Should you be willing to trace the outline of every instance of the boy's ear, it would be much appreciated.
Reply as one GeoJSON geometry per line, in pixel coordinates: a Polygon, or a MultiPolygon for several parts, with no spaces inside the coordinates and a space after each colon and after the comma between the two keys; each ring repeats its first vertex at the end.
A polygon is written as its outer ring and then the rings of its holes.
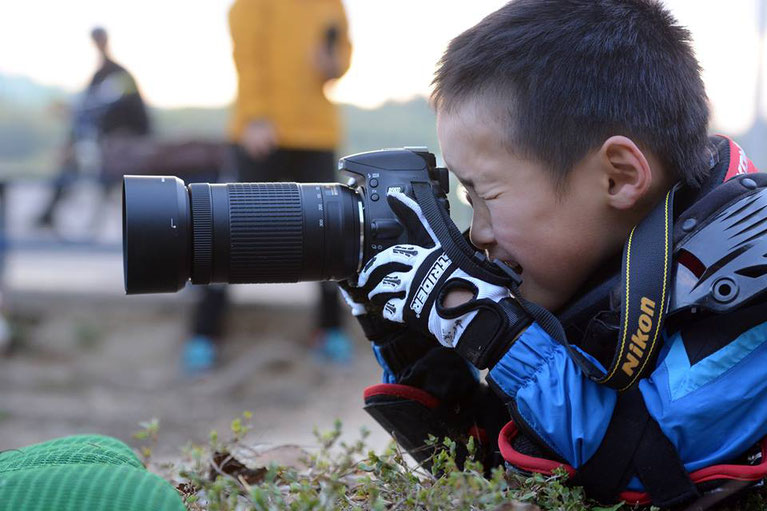
{"type": "Polygon", "coordinates": [[[647,159],[640,148],[630,139],[624,136],[612,136],[605,141],[599,151],[600,159],[603,169],[603,176],[608,203],[611,207],[622,210],[631,209],[650,192],[653,179],[653,174],[647,159]]]}

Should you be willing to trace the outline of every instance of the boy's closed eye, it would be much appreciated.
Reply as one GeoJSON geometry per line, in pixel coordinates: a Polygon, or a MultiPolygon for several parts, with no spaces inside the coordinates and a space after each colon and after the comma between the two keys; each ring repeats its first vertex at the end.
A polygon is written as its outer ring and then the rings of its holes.
{"type": "Polygon", "coordinates": [[[472,198],[473,194],[477,199],[485,202],[490,201],[498,198],[501,194],[500,192],[491,194],[488,194],[484,196],[477,193],[473,189],[470,191],[469,187],[461,184],[458,193],[461,200],[470,206],[474,207],[474,201],[472,198]]]}

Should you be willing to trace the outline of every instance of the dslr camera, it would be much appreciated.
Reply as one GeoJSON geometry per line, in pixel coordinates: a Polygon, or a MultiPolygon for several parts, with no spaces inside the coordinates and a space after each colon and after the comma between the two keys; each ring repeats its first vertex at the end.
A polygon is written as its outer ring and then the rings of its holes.
{"type": "Polygon", "coordinates": [[[280,182],[215,184],[201,183],[185,184],[180,178],[169,176],[125,176],[123,190],[123,240],[125,285],[127,294],[174,292],[184,287],[189,280],[195,284],[224,283],[280,283],[354,278],[373,256],[391,246],[408,242],[408,234],[388,204],[387,192],[396,189],[429,203],[432,213],[449,220],[447,195],[449,186],[448,170],[436,166],[436,157],[425,148],[414,147],[376,151],[347,156],[339,161],[339,171],[349,179],[349,183],[286,183],[280,182]]]}

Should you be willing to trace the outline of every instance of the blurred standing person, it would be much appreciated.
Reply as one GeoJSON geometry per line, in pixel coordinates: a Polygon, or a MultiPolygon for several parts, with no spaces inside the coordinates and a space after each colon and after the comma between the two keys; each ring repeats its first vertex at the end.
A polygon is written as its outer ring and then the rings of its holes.
{"type": "MultiPolygon", "coordinates": [[[[97,27],[91,31],[91,38],[99,55],[99,66],[85,90],[72,107],[70,132],[62,154],[59,173],[54,188],[54,192],[37,222],[40,227],[53,227],[55,210],[67,187],[79,172],[90,173],[98,176],[101,172],[101,147],[106,137],[121,136],[140,136],[149,135],[150,125],[145,104],[132,75],[122,66],[113,60],[109,51],[107,31],[103,28],[97,27]]],[[[113,184],[120,183],[118,178],[100,175],[105,196],[113,184]]]]}
{"type": "MultiPolygon", "coordinates": [[[[246,182],[267,181],[335,182],[336,150],[341,138],[340,114],[324,93],[324,85],[344,75],[349,66],[351,53],[346,17],[341,0],[235,0],[229,12],[229,23],[233,45],[233,56],[238,75],[238,92],[230,127],[230,133],[238,179],[246,182]]],[[[185,345],[184,364],[190,373],[209,369],[215,361],[215,340],[221,337],[223,317],[227,302],[226,287],[206,287],[203,300],[196,306],[193,337],[185,345]]],[[[320,299],[315,340],[318,353],[336,362],[347,362],[351,356],[351,344],[342,329],[336,283],[322,282],[320,286],[320,299]]]]}

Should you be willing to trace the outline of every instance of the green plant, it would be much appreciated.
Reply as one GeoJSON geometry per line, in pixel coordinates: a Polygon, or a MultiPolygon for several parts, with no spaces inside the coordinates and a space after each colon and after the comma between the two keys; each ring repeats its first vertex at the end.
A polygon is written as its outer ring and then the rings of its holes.
{"type": "MultiPolygon", "coordinates": [[[[366,442],[369,432],[362,428],[359,438],[350,444],[342,440],[342,425],[338,420],[329,431],[315,433],[318,447],[290,463],[248,464],[257,454],[248,444],[246,438],[252,428],[250,412],[246,412],[231,423],[230,431],[225,435],[212,431],[207,445],[189,445],[184,449],[183,460],[173,466],[163,466],[165,477],[175,484],[189,511],[336,510],[395,510],[412,511],[449,509],[472,510],[500,510],[614,511],[631,508],[623,503],[603,508],[586,498],[582,488],[567,486],[567,472],[561,470],[550,476],[539,474],[524,476],[496,467],[488,477],[484,477],[482,464],[475,460],[476,446],[471,438],[467,445],[468,457],[462,468],[456,462],[456,443],[449,439],[430,439],[431,444],[438,447],[429,471],[415,463],[393,442],[380,454],[367,449],[366,442]]],[[[143,439],[156,439],[159,425],[155,420],[143,424],[143,439]]],[[[764,494],[753,493],[748,496],[748,509],[764,509],[764,494]]]]}
{"type": "Polygon", "coordinates": [[[147,421],[140,422],[139,425],[141,429],[132,435],[134,439],[146,441],[147,443],[139,448],[139,453],[145,466],[149,467],[152,458],[153,448],[158,444],[159,430],[160,424],[158,418],[153,418],[147,421]]]}

